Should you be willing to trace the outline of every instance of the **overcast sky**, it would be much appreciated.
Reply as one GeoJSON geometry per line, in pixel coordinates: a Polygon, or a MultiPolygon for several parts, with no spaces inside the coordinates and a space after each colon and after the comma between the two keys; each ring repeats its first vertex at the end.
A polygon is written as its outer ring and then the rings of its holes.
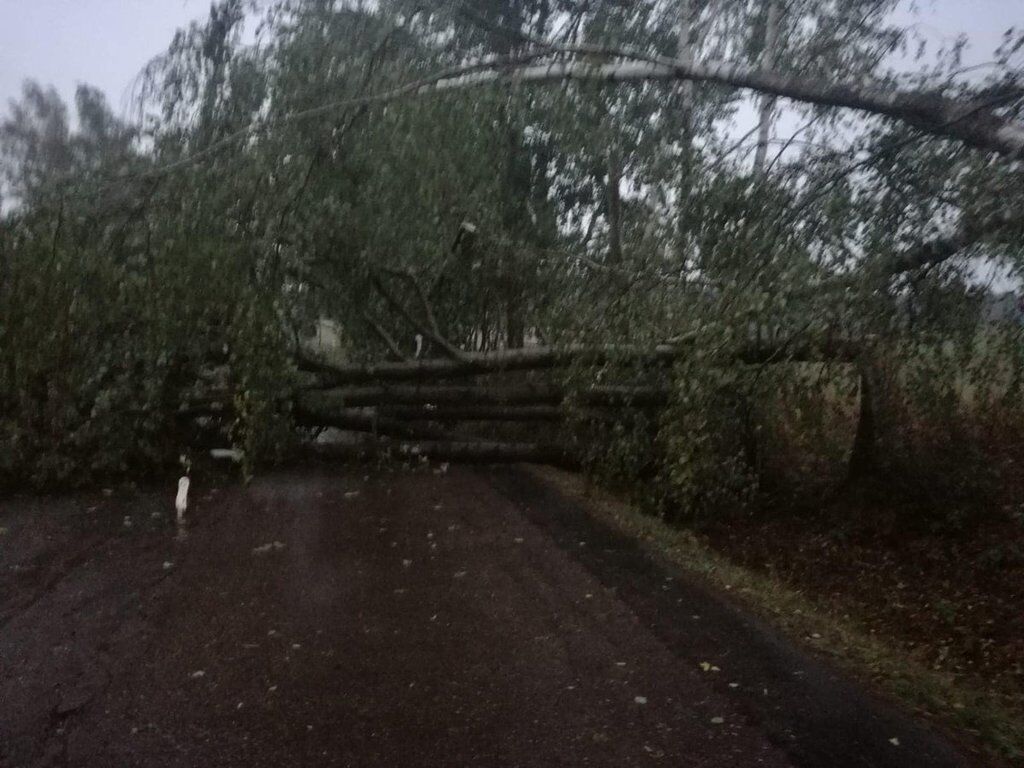
{"type": "MultiPolygon", "coordinates": [[[[6,112],[8,100],[19,95],[22,82],[28,77],[53,86],[70,102],[77,84],[84,81],[105,91],[115,111],[121,109],[129,85],[147,61],[166,47],[176,28],[208,14],[209,0],[0,0],[0,113],[6,112]]],[[[919,32],[932,42],[952,41],[959,33],[966,33],[973,42],[970,61],[985,61],[1008,26],[1024,26],[1024,0],[906,0],[898,16],[901,24],[912,18],[910,9],[913,4],[920,10],[913,18],[919,32]]]]}
{"type": "Polygon", "coordinates": [[[8,101],[20,94],[22,83],[27,78],[54,85],[67,101],[71,101],[77,84],[83,82],[103,89],[115,110],[122,108],[122,99],[135,76],[149,60],[167,47],[176,29],[206,15],[210,0],[0,0],[0,111],[6,112],[8,101]]]}

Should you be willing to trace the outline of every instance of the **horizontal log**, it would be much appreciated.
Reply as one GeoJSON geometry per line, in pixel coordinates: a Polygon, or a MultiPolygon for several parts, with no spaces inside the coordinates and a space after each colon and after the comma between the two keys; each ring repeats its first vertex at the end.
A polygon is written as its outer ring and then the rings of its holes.
{"type": "Polygon", "coordinates": [[[516,371],[537,370],[568,366],[580,362],[597,365],[615,362],[646,365],[671,363],[682,355],[685,348],[676,343],[645,348],[629,346],[608,346],[600,347],[580,345],[561,347],[542,347],[482,353],[463,353],[459,359],[440,358],[395,362],[363,363],[335,363],[300,350],[298,361],[300,368],[326,375],[334,384],[355,384],[369,382],[390,382],[437,379],[516,371]]]}
{"type": "Polygon", "coordinates": [[[541,463],[570,468],[579,467],[579,461],[563,446],[535,443],[513,443],[482,441],[403,441],[368,436],[351,443],[316,444],[307,447],[305,451],[319,458],[346,460],[369,460],[381,458],[416,459],[423,458],[464,463],[503,463],[520,462],[541,463]]]}
{"type": "Polygon", "coordinates": [[[333,413],[314,413],[297,409],[296,413],[299,424],[305,426],[326,426],[359,431],[376,431],[382,434],[433,439],[436,435],[419,434],[415,436],[409,429],[410,423],[427,422],[450,424],[469,422],[513,423],[562,422],[573,416],[579,416],[589,421],[613,420],[615,416],[611,409],[589,408],[581,412],[572,412],[566,406],[550,405],[515,405],[439,406],[426,404],[344,409],[333,413]]]}
{"type": "Polygon", "coordinates": [[[294,412],[296,421],[300,426],[319,427],[331,427],[344,430],[373,433],[379,435],[419,440],[428,440],[443,439],[449,436],[442,430],[434,427],[410,424],[399,419],[384,417],[369,411],[354,409],[308,408],[297,402],[294,412]]]}
{"type": "Polygon", "coordinates": [[[579,392],[573,392],[562,387],[545,384],[524,384],[515,386],[447,385],[405,385],[338,388],[322,390],[308,390],[297,395],[297,407],[300,411],[321,413],[362,406],[403,405],[435,405],[480,406],[561,404],[571,397],[582,405],[593,406],[646,406],[667,404],[670,394],[668,388],[643,386],[609,386],[595,387],[579,392]]]}
{"type": "Polygon", "coordinates": [[[495,405],[464,406],[399,405],[380,408],[381,416],[403,421],[428,421],[442,423],[452,423],[474,421],[505,422],[559,422],[566,418],[566,410],[556,405],[495,405]]]}
{"type": "MultiPolygon", "coordinates": [[[[657,345],[647,348],[613,345],[601,347],[574,345],[563,347],[542,347],[483,353],[464,353],[460,359],[436,358],[396,362],[358,363],[339,363],[316,357],[301,351],[297,363],[303,370],[319,373],[334,386],[411,381],[426,381],[518,371],[542,370],[582,363],[593,365],[616,363],[645,366],[670,364],[680,359],[692,346],[693,336],[688,334],[675,343],[657,345]]],[[[858,342],[848,339],[803,339],[787,342],[779,340],[770,341],[753,338],[735,356],[741,363],[756,364],[787,361],[837,361],[854,359],[859,353],[858,342]]]]}

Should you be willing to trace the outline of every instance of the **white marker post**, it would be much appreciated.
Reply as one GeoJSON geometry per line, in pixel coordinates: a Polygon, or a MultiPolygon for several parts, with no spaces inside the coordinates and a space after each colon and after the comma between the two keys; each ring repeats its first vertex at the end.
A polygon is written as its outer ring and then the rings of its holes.
{"type": "Polygon", "coordinates": [[[190,480],[188,476],[184,476],[179,479],[178,486],[178,490],[175,504],[177,515],[177,522],[179,526],[184,525],[184,516],[187,509],[188,497],[188,492],[190,484],[190,480]]]}

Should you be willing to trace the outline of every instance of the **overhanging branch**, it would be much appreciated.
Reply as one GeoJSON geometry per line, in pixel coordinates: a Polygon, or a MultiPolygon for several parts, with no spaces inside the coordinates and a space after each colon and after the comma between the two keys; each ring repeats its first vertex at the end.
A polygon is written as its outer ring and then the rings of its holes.
{"type": "Polygon", "coordinates": [[[816,105],[850,109],[898,120],[927,133],[1019,159],[1024,159],[1024,124],[1002,117],[992,109],[990,102],[952,100],[934,92],[886,90],[876,86],[860,86],[849,83],[832,83],[752,69],[736,64],[712,62],[702,64],[645,55],[622,49],[587,46],[550,46],[547,51],[554,54],[618,57],[622,60],[605,63],[576,60],[558,60],[547,63],[508,66],[497,60],[488,70],[473,66],[472,71],[447,77],[418,89],[418,94],[467,88],[496,83],[537,84],[578,80],[612,83],[651,81],[692,81],[746,89],[768,95],[816,105]]]}

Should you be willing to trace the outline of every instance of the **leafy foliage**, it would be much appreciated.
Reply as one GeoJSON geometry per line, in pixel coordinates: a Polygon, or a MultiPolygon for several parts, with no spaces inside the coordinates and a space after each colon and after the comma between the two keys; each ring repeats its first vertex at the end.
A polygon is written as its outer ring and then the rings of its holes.
{"type": "MultiPolygon", "coordinates": [[[[532,341],[647,345],[682,338],[692,351],[671,372],[582,365],[568,374],[579,391],[594,383],[656,383],[672,389],[671,405],[659,416],[636,407],[612,423],[583,417],[576,426],[592,466],[643,489],[674,517],[752,506],[775,481],[783,445],[806,455],[787,463],[823,475],[806,450],[827,433],[830,443],[817,457],[841,465],[856,426],[856,371],[869,366],[899,369],[900,384],[875,403],[884,430],[871,445],[894,460],[911,429],[927,444],[948,438],[952,457],[972,435],[951,428],[962,417],[960,373],[966,366],[977,380],[1019,381],[1020,327],[993,334],[979,324],[987,298],[977,263],[995,264],[1019,280],[1023,190],[1018,164],[916,133],[889,121],[816,107],[789,110],[803,124],[789,141],[772,140],[763,169],[751,172],[755,137],[736,128],[752,102],[740,92],[699,84],[569,82],[546,88],[457,89],[424,97],[375,98],[444,69],[495,56],[524,56],[537,40],[630,47],[651,56],[721,57],[824,80],[856,79],[982,100],[1012,117],[1021,111],[1021,37],[1012,32],[986,74],[960,73],[956,48],[912,73],[888,68],[889,57],[912,44],[912,35],[890,25],[891,0],[786,3],[776,40],[767,34],[766,4],[737,0],[582,3],[571,0],[487,0],[433,4],[275,0],[257,10],[241,0],[220,0],[206,22],[181,31],[138,79],[137,126],[113,117],[96,90],[79,90],[75,129],[56,93],[30,83],[0,128],[5,215],[0,255],[0,469],[4,481],[48,484],[173,465],[185,448],[230,441],[243,450],[248,468],[280,456],[294,437],[288,403],[297,381],[291,352],[323,317],[340,327],[349,358],[368,359],[413,354],[413,313],[433,318],[425,354],[522,346],[532,341]],[[893,271],[893,258],[957,227],[977,233],[951,257],[893,271]],[[996,363],[933,354],[947,341],[964,350],[998,336],[996,363]],[[830,359],[836,340],[857,343],[861,357],[830,359]],[[913,400],[949,406],[911,418],[913,400]],[[244,45],[243,25],[260,18],[253,43],[244,45]]],[[[1000,389],[1000,408],[1020,409],[1016,383],[1000,389]]]]}

